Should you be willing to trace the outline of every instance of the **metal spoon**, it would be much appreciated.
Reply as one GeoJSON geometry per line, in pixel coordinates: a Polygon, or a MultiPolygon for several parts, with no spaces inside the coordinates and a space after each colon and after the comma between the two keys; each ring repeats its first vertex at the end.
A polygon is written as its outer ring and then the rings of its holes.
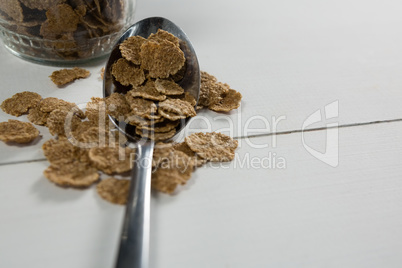
{"type": "MultiPolygon", "coordinates": [[[[149,250],[150,212],[152,158],[154,145],[154,141],[146,140],[135,134],[135,127],[122,121],[121,122],[109,115],[110,119],[120,132],[124,134],[130,142],[136,143],[137,151],[132,172],[129,196],[125,214],[120,246],[117,258],[116,268],[148,268],[149,250]]],[[[129,37],[138,35],[146,38],[152,33],[156,33],[159,28],[169,32],[181,40],[180,47],[184,53],[186,60],[186,71],[184,77],[178,84],[198,101],[200,86],[200,73],[199,66],[195,51],[185,33],[177,26],[172,22],[164,18],[158,17],[151,17],[138,22],[131,26],[120,38],[112,51],[105,68],[103,88],[105,98],[115,92],[125,93],[115,86],[111,72],[111,66],[118,59],[122,57],[119,48],[119,44],[129,37]]],[[[188,124],[188,118],[177,127],[177,134],[188,124]]]]}

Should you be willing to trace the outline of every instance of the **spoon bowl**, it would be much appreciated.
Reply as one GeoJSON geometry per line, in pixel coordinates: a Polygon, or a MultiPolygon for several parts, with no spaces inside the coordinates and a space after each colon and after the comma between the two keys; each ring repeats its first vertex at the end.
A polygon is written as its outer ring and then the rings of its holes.
{"type": "MultiPolygon", "coordinates": [[[[169,20],[161,17],[152,17],[140,21],[131,26],[121,37],[117,42],[112,51],[106,65],[104,75],[103,92],[105,98],[109,96],[114,92],[125,93],[124,91],[131,89],[129,88],[117,88],[111,73],[111,67],[122,55],[119,48],[119,45],[131,36],[140,36],[147,39],[149,35],[155,33],[160,29],[168,32],[180,39],[180,48],[184,53],[186,61],[186,70],[183,79],[178,82],[181,87],[198,101],[200,86],[200,70],[198,60],[194,49],[186,34],[179,27],[169,20]]],[[[126,123],[109,116],[115,126],[131,141],[137,141],[142,138],[135,133],[135,127],[126,123]]],[[[183,121],[183,119],[177,128],[176,136],[188,123],[189,117],[183,121]]]]}
{"type": "MultiPolygon", "coordinates": [[[[128,199],[124,218],[119,250],[116,263],[116,268],[148,268],[149,250],[150,212],[151,184],[152,161],[154,141],[143,138],[136,134],[136,130],[134,126],[123,121],[119,121],[110,115],[108,115],[110,119],[117,129],[126,136],[129,142],[135,143],[136,147],[136,152],[134,160],[128,199]]],[[[184,32],[176,25],[172,22],[164,18],[158,17],[153,17],[145,19],[134,24],[123,34],[114,47],[106,64],[104,76],[103,90],[105,98],[116,92],[123,94],[131,88],[125,87],[116,87],[114,79],[111,73],[111,67],[118,59],[122,57],[119,46],[123,41],[132,36],[141,36],[145,38],[161,29],[169,32],[180,39],[180,47],[184,54],[186,61],[186,70],[183,78],[178,84],[198,101],[200,86],[200,72],[197,57],[193,47],[190,41],[184,32]]],[[[181,120],[177,130],[176,135],[185,127],[190,119],[181,120]]]]}

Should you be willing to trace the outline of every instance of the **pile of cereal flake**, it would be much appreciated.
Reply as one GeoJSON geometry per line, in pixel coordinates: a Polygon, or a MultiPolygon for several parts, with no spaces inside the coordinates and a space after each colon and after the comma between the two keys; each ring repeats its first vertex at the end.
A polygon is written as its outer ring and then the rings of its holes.
{"type": "MultiPolygon", "coordinates": [[[[209,162],[226,162],[234,159],[238,142],[221,133],[195,133],[188,136],[180,143],[159,141],[171,138],[176,132],[179,121],[195,115],[196,100],[179,86],[180,74],[185,66],[177,38],[164,31],[159,31],[147,39],[134,37],[121,44],[120,49],[123,57],[115,62],[111,72],[117,83],[127,88],[127,94],[114,93],[106,98],[92,98],[83,112],[76,104],[52,97],[44,98],[33,92],[21,92],[4,101],[1,105],[4,112],[16,116],[27,114],[31,123],[48,127],[50,133],[56,137],[45,142],[42,147],[44,154],[51,165],[44,171],[45,177],[57,185],[78,188],[85,188],[97,183],[97,191],[102,198],[115,204],[126,204],[128,195],[129,185],[128,173],[131,170],[135,149],[127,146],[127,140],[114,126],[109,120],[108,115],[125,120],[136,127],[137,133],[145,139],[153,139],[157,141],[153,156],[152,189],[169,194],[175,192],[178,186],[186,184],[195,169],[209,162]],[[165,48],[169,51],[173,58],[166,57],[165,48]],[[159,60],[153,62],[151,58],[157,58],[153,52],[160,56],[159,60]],[[112,176],[101,180],[101,174],[112,176]]],[[[226,84],[218,82],[216,78],[202,71],[200,99],[197,108],[206,108],[220,112],[226,112],[240,107],[241,95],[226,84]]],[[[0,139],[8,143],[13,140],[2,139],[10,130],[1,127],[0,122],[0,139]]],[[[37,132],[30,130],[32,135],[37,132]]]]}
{"type": "Polygon", "coordinates": [[[196,115],[195,107],[196,103],[196,98],[184,90],[177,82],[181,80],[185,72],[186,60],[183,52],[180,48],[180,39],[167,32],[160,29],[154,34],[152,34],[146,39],[140,36],[134,36],[130,37],[120,44],[119,48],[122,56],[113,63],[110,70],[115,88],[115,92],[125,92],[125,98],[121,100],[119,110],[113,112],[112,116],[135,126],[137,135],[157,141],[169,139],[174,136],[181,121],[196,115]]]}

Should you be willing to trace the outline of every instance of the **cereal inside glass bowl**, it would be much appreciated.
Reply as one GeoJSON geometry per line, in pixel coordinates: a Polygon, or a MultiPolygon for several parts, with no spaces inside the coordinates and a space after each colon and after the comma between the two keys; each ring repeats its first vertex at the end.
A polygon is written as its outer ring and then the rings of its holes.
{"type": "Polygon", "coordinates": [[[74,64],[80,62],[102,57],[108,54],[119,37],[125,29],[132,22],[135,5],[135,0],[0,0],[0,34],[4,44],[13,54],[26,59],[48,63],[74,64]]]}

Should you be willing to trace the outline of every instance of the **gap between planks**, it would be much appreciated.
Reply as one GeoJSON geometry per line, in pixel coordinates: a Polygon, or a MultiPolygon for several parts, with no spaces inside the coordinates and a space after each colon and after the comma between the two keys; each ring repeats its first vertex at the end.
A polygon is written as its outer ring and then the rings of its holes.
{"type": "MultiPolygon", "coordinates": [[[[402,122],[402,118],[400,119],[382,120],[374,121],[359,123],[353,123],[330,127],[326,127],[314,128],[302,130],[293,130],[271,133],[263,134],[246,136],[234,137],[234,139],[256,138],[271,136],[276,135],[286,135],[304,132],[310,132],[319,131],[336,128],[346,128],[355,127],[378,124],[393,123],[402,122]]],[[[30,163],[48,161],[46,160],[48,159],[45,158],[41,159],[32,160],[20,161],[16,161],[12,162],[0,163],[0,166],[11,165],[21,164],[26,163],[30,163]]]]}

